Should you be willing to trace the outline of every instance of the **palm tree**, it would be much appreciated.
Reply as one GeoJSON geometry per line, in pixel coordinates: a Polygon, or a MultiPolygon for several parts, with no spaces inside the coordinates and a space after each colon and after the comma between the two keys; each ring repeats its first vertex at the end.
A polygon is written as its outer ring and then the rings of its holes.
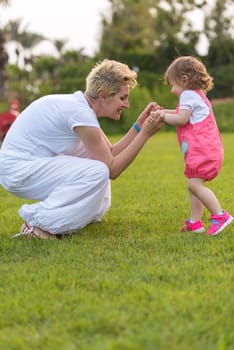
{"type": "Polygon", "coordinates": [[[32,62],[33,56],[32,51],[35,46],[42,41],[47,39],[44,36],[37,33],[31,32],[27,30],[27,26],[22,27],[22,23],[20,18],[16,20],[8,22],[4,29],[8,42],[12,41],[16,43],[15,51],[17,59],[17,65],[19,65],[19,59],[21,54],[23,56],[23,60],[25,65],[33,63],[32,62]]]}
{"type": "MultiPolygon", "coordinates": [[[[4,33],[1,29],[1,26],[0,29],[0,83],[1,81],[0,88],[0,99],[2,99],[6,97],[7,89],[7,78],[6,67],[8,60],[8,55],[5,49],[5,38],[4,33]]],[[[11,0],[0,0],[0,5],[9,5],[10,1],[11,0]]]]}
{"type": "Polygon", "coordinates": [[[18,20],[10,21],[8,22],[3,29],[4,31],[7,42],[14,41],[16,44],[15,50],[16,58],[16,64],[19,65],[19,59],[21,50],[20,41],[20,35],[21,19],[16,19],[18,20]]]}
{"type": "Polygon", "coordinates": [[[56,49],[58,53],[60,58],[61,58],[63,52],[66,45],[68,41],[69,40],[65,38],[63,39],[59,39],[51,40],[51,41],[56,49]]]}
{"type": "Polygon", "coordinates": [[[32,52],[36,45],[43,41],[47,39],[42,35],[37,33],[26,31],[24,31],[20,33],[20,43],[23,49],[24,53],[24,62],[25,66],[30,65],[32,64],[33,60],[33,54],[32,52]]]}

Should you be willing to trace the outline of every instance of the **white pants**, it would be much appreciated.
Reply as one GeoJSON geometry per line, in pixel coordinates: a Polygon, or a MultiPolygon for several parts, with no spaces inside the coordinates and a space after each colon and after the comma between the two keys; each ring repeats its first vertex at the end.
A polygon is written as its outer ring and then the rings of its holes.
{"type": "Polygon", "coordinates": [[[69,156],[63,155],[51,158],[41,158],[34,161],[24,161],[14,164],[14,172],[7,176],[1,178],[2,184],[7,190],[19,197],[40,201],[32,204],[24,204],[19,211],[20,216],[31,226],[38,227],[53,234],[66,233],[71,233],[83,227],[92,222],[99,221],[111,205],[111,196],[109,174],[108,167],[103,163],[99,161],[69,156]]]}

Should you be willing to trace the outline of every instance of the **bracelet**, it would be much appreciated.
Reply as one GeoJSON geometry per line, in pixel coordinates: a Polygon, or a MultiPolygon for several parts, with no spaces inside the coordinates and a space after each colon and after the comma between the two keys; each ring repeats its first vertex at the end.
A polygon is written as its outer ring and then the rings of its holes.
{"type": "Polygon", "coordinates": [[[136,122],[133,124],[134,129],[137,131],[138,134],[141,130],[141,129],[136,122]]]}

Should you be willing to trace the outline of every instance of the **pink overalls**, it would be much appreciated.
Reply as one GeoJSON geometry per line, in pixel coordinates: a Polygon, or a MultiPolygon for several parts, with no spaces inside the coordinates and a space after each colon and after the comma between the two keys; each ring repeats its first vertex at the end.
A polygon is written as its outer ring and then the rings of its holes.
{"type": "MultiPolygon", "coordinates": [[[[209,181],[215,178],[221,170],[224,152],[221,138],[213,112],[211,104],[203,92],[199,90],[195,90],[205,102],[209,108],[210,112],[208,116],[202,121],[191,125],[190,120],[186,125],[176,128],[178,140],[183,154],[184,155],[185,165],[184,173],[187,178],[201,178],[209,181]]],[[[177,110],[180,108],[177,105],[177,110]]]]}

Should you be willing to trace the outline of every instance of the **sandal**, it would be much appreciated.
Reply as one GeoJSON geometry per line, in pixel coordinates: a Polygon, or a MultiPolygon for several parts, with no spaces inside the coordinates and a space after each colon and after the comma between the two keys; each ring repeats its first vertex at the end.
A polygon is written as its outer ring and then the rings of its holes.
{"type": "Polygon", "coordinates": [[[15,238],[21,236],[23,236],[27,238],[27,239],[34,238],[48,239],[52,239],[56,238],[55,236],[47,232],[40,232],[36,233],[34,232],[34,228],[30,226],[30,225],[25,222],[21,227],[20,232],[13,235],[11,238],[15,238]]]}

